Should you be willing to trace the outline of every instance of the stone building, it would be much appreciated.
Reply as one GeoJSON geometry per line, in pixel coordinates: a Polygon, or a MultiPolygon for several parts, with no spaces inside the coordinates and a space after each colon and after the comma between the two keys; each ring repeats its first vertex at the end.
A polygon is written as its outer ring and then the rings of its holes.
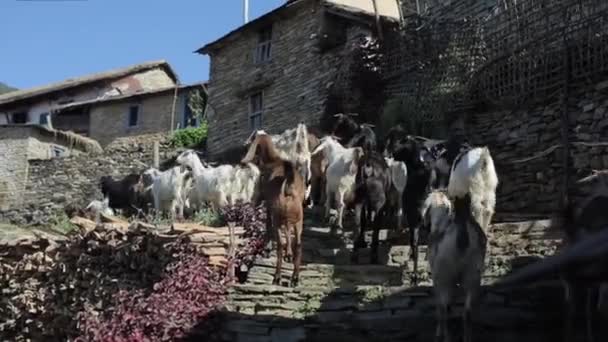
{"type": "Polygon", "coordinates": [[[179,79],[169,64],[165,60],[142,63],[127,67],[66,80],[54,84],[11,92],[0,96],[0,124],[36,124],[59,130],[69,131],[98,140],[104,146],[119,137],[170,131],[172,127],[182,127],[192,114],[187,105],[187,94],[196,88],[206,95],[204,84],[198,84],[183,86],[179,84],[179,79]]]}
{"type": "Polygon", "coordinates": [[[19,205],[22,200],[22,195],[27,183],[29,167],[29,162],[33,160],[42,160],[102,152],[101,146],[94,140],[71,133],[50,129],[44,126],[26,124],[22,125],[0,125],[0,211],[19,205]]]}
{"type": "Polygon", "coordinates": [[[401,15],[397,0],[377,0],[375,9],[372,1],[354,0],[292,0],[272,11],[234,30],[197,50],[199,54],[210,55],[209,102],[214,110],[214,115],[208,115],[209,127],[208,148],[211,156],[240,143],[255,129],[262,128],[272,133],[280,132],[303,121],[315,127],[325,110],[327,93],[353,42],[360,37],[371,36],[375,30],[375,12],[385,22],[399,22],[401,15]]]}

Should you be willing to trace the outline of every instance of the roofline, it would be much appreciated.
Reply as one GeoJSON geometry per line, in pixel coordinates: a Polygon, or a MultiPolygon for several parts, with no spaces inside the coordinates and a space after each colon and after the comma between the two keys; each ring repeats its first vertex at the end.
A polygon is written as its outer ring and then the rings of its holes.
{"type": "MultiPolygon", "coordinates": [[[[104,99],[96,99],[74,103],[70,103],[65,105],[52,108],[50,112],[56,112],[64,110],[69,109],[79,108],[85,106],[91,106],[101,104],[106,104],[108,103],[125,101],[133,98],[142,97],[148,97],[165,93],[172,91],[175,91],[176,87],[172,86],[159,89],[131,94],[126,95],[109,97],[104,99]]],[[[201,88],[205,94],[209,94],[205,85],[206,82],[200,82],[187,85],[178,85],[177,87],[178,91],[181,91],[197,87],[201,88]]]]}
{"type": "Polygon", "coordinates": [[[292,9],[294,6],[299,5],[310,0],[295,0],[290,2],[287,2],[273,10],[255,19],[250,21],[245,24],[240,26],[217,39],[194,51],[194,53],[203,54],[201,55],[209,54],[210,51],[215,49],[222,43],[233,36],[252,27],[256,26],[283,12],[288,9],[292,9]]]}
{"type": "Polygon", "coordinates": [[[150,61],[129,66],[110,70],[93,73],[87,75],[70,78],[60,81],[41,86],[33,87],[26,89],[20,89],[16,91],[6,93],[0,96],[0,108],[8,105],[27,101],[70,89],[77,88],[100,82],[104,80],[120,78],[133,73],[161,67],[175,83],[179,84],[179,77],[168,62],[163,59],[160,60],[150,61]],[[116,72],[112,75],[94,77],[95,74],[102,74],[106,73],[110,74],[116,72]],[[93,79],[78,81],[79,78],[85,78],[90,77],[93,79]],[[70,79],[74,82],[69,83],[70,79]]]}

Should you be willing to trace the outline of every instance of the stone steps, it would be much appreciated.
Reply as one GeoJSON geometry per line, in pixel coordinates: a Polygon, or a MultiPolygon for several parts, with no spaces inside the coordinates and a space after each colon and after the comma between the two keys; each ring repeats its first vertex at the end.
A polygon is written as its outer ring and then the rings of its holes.
{"type": "MultiPolygon", "coordinates": [[[[230,291],[226,311],[226,325],[224,331],[225,341],[279,341],[283,342],[312,341],[406,341],[432,340],[435,326],[435,307],[430,285],[425,246],[420,245],[419,276],[419,287],[411,288],[412,263],[409,259],[409,246],[405,245],[404,234],[385,229],[381,230],[380,265],[369,264],[370,248],[360,249],[356,265],[351,263],[352,243],[352,231],[347,230],[335,236],[330,236],[330,230],[307,216],[303,238],[303,260],[299,287],[272,286],[276,260],[273,248],[264,258],[258,259],[249,271],[247,282],[233,287],[230,291]]],[[[488,288],[474,316],[476,340],[510,341],[507,337],[530,335],[531,342],[539,339],[539,325],[555,323],[560,310],[562,290],[556,281],[514,293],[502,293],[488,288]]],[[[551,228],[549,221],[533,221],[528,222],[496,224],[491,227],[488,255],[483,284],[490,284],[513,268],[520,267],[540,255],[552,254],[559,246],[558,236],[551,228]]],[[[288,284],[293,268],[292,264],[283,262],[282,285],[288,284]]],[[[462,298],[458,297],[451,314],[456,317],[461,309],[462,298]]],[[[456,318],[453,323],[457,332],[461,326],[456,318]]],[[[366,235],[366,241],[371,242],[371,232],[366,235]]]]}

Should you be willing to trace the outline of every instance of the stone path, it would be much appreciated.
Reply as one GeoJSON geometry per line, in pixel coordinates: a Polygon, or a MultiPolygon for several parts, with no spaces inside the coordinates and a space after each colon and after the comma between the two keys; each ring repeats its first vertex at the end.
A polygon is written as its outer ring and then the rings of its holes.
{"type": "MultiPolygon", "coordinates": [[[[369,249],[362,251],[358,264],[351,264],[352,232],[347,231],[336,237],[330,236],[328,228],[323,227],[307,212],[303,242],[304,254],[299,287],[271,286],[275,263],[274,252],[258,260],[250,271],[246,283],[237,285],[231,289],[223,335],[226,341],[284,342],[309,341],[431,341],[434,331],[434,307],[425,259],[425,245],[421,249],[421,285],[413,289],[410,283],[412,264],[409,258],[409,247],[405,245],[405,236],[384,229],[381,235],[381,265],[369,265],[369,249]]],[[[511,341],[514,337],[521,341],[537,341],[546,339],[547,324],[558,324],[561,289],[552,282],[517,291],[505,292],[487,291],[481,300],[479,309],[474,316],[476,336],[484,336],[478,341],[511,341]]],[[[488,285],[514,267],[527,263],[535,257],[554,253],[559,244],[558,235],[550,229],[548,220],[515,223],[495,224],[491,230],[489,255],[483,282],[488,285]]],[[[287,286],[293,265],[284,263],[283,282],[287,286]]],[[[459,332],[461,326],[455,318],[453,331],[459,332]]],[[[455,315],[462,309],[457,304],[451,312],[455,315]]],[[[369,233],[366,241],[372,241],[369,233]]]]}

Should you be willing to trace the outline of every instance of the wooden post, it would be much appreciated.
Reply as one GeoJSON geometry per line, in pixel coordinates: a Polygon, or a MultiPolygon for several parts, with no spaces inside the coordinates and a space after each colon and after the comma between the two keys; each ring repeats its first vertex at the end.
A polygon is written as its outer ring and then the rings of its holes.
{"type": "Polygon", "coordinates": [[[383,35],[381,25],[380,16],[378,11],[377,2],[376,0],[372,0],[374,9],[376,24],[378,33],[378,37],[380,41],[383,41],[383,35]]]}
{"type": "MultiPolygon", "coordinates": [[[[569,85],[570,79],[569,56],[567,45],[565,28],[561,39],[564,47],[562,66],[563,78],[560,109],[561,133],[561,142],[563,147],[562,152],[562,165],[563,171],[562,188],[560,202],[560,209],[563,210],[568,205],[569,199],[569,186],[570,156],[569,127],[569,85]]],[[[564,9],[564,20],[567,20],[568,13],[564,9]]]]}
{"type": "Polygon", "coordinates": [[[173,101],[172,105],[171,118],[171,125],[170,130],[172,134],[175,128],[175,116],[176,104],[178,93],[179,87],[179,83],[176,83],[174,93],[173,101]]]}
{"type": "Polygon", "coordinates": [[[159,142],[160,141],[154,141],[153,146],[153,162],[154,168],[159,168],[160,162],[159,142]]]}

